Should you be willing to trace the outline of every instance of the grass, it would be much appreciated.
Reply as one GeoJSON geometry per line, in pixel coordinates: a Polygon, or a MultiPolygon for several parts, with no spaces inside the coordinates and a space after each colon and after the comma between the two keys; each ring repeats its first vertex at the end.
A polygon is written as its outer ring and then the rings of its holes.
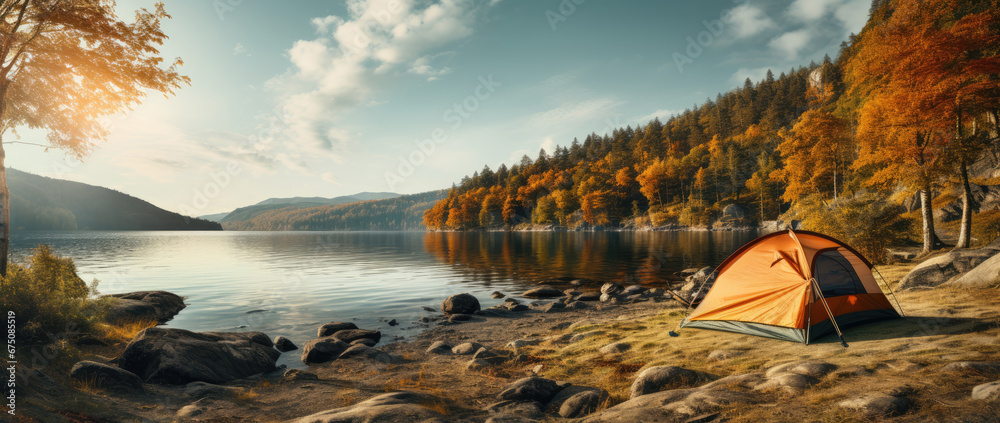
{"type": "MultiPolygon", "coordinates": [[[[679,337],[670,337],[667,332],[676,328],[683,315],[681,310],[666,310],[656,315],[635,320],[600,323],[589,322],[554,333],[578,333],[604,331],[568,345],[541,345],[528,348],[545,361],[543,376],[576,384],[602,387],[611,393],[611,405],[627,400],[631,383],[642,369],[662,365],[678,366],[707,373],[717,377],[763,371],[776,365],[805,360],[820,360],[838,365],[843,374],[835,372],[800,396],[793,398],[780,393],[763,394],[763,398],[778,405],[723,408],[723,416],[738,422],[770,420],[793,421],[857,421],[859,415],[834,405],[844,399],[856,397],[859,392],[886,392],[905,385],[914,388],[911,398],[918,406],[898,421],[986,421],[985,416],[997,416],[997,404],[985,404],[968,399],[972,386],[994,380],[996,376],[946,374],[938,370],[947,363],[964,360],[996,360],[1000,355],[1000,348],[995,341],[1000,335],[1000,303],[994,290],[939,289],[896,292],[907,318],[845,328],[845,338],[851,347],[845,349],[831,336],[809,346],[759,337],[698,329],[681,329],[679,337]],[[616,356],[604,356],[598,350],[607,343],[620,341],[632,343],[633,348],[616,356]],[[730,359],[711,360],[707,357],[714,350],[739,350],[743,353],[730,359]],[[866,369],[866,373],[855,375],[845,370],[857,366],[866,369]]],[[[881,272],[893,287],[915,264],[879,265],[881,272]]]]}

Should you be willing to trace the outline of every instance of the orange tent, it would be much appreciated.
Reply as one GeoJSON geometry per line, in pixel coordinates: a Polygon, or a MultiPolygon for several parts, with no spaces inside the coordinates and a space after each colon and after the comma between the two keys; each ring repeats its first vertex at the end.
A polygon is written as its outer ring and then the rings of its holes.
{"type": "Polygon", "coordinates": [[[819,233],[785,230],[760,237],[737,250],[720,265],[705,284],[712,286],[700,303],[682,323],[680,327],[693,327],[741,333],[807,343],[835,330],[839,336],[841,326],[900,317],[875,280],[871,263],[855,250],[841,242],[819,233]]]}

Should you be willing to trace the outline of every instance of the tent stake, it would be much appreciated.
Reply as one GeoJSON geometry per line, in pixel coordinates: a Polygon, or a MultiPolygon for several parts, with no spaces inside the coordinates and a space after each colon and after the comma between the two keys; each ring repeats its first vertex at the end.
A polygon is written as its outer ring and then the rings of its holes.
{"type": "Polygon", "coordinates": [[[819,296],[828,314],[832,324],[841,341],[842,344],[845,348],[849,346],[844,339],[841,331],[824,297],[816,279],[812,277],[811,281],[819,296]]]}
{"type": "Polygon", "coordinates": [[[901,317],[905,317],[905,315],[898,300],[895,296],[893,291],[885,278],[881,274],[875,266],[872,266],[872,269],[876,272],[883,283],[889,291],[894,301],[895,301],[901,317]]]}

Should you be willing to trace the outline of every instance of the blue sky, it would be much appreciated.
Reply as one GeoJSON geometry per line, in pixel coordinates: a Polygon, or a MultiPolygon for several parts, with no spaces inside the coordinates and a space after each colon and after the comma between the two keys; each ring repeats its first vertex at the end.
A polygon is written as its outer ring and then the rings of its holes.
{"type": "MultiPolygon", "coordinates": [[[[741,84],[747,76],[758,81],[770,67],[775,74],[837,53],[840,43],[865,24],[870,3],[866,0],[722,1],[480,0],[366,0],[269,2],[260,0],[166,1],[171,18],[163,27],[170,38],[161,51],[166,58],[181,57],[193,82],[170,99],[154,93],[132,112],[106,119],[112,135],[80,163],[60,152],[19,144],[7,145],[7,166],[34,173],[114,188],[170,210],[197,215],[227,211],[271,197],[344,195],[362,191],[420,192],[446,187],[487,164],[493,168],[586,135],[672,115],[741,84]]],[[[132,11],[153,1],[119,2],[120,16],[131,19],[132,11]]],[[[45,133],[20,130],[22,141],[41,141],[45,133]]]]}

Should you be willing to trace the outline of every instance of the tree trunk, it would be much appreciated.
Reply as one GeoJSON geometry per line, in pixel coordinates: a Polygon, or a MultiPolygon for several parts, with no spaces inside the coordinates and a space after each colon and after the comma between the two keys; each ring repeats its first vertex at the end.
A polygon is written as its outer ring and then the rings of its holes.
{"type": "Polygon", "coordinates": [[[962,216],[960,230],[960,234],[955,248],[970,248],[971,241],[972,205],[972,194],[968,174],[967,164],[963,158],[960,167],[961,182],[963,187],[962,206],[962,216]]]}
{"type": "MultiPolygon", "coordinates": [[[[10,232],[9,228],[10,218],[9,212],[10,206],[10,196],[7,183],[5,161],[5,151],[2,142],[2,133],[0,133],[0,277],[6,277],[7,273],[8,259],[8,252],[10,236],[10,232]]],[[[0,115],[2,115],[2,108],[0,108],[0,115]]]]}
{"type": "Polygon", "coordinates": [[[922,253],[928,253],[934,249],[936,238],[933,217],[931,191],[930,181],[925,181],[920,192],[922,217],[923,219],[923,244],[922,253]]]}

